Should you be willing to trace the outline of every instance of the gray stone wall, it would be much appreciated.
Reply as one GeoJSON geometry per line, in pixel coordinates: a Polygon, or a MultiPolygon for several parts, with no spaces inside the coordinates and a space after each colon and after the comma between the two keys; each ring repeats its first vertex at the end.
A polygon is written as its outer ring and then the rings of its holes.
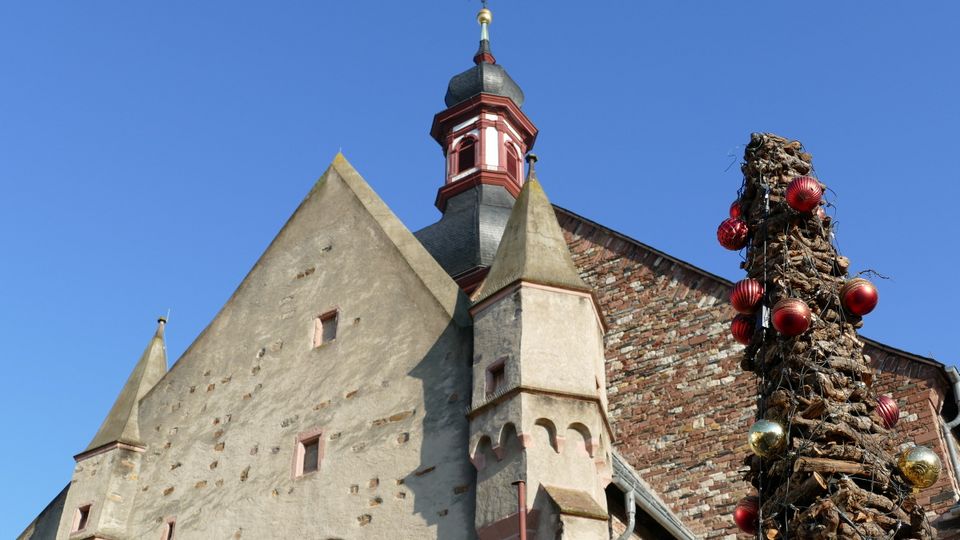
{"type": "Polygon", "coordinates": [[[340,161],[313,190],[216,318],[141,403],[140,430],[146,446],[128,532],[129,538],[160,538],[165,520],[176,518],[177,539],[246,538],[472,538],[475,471],[468,459],[465,409],[469,401],[470,327],[452,322],[450,299],[460,294],[452,282],[341,157],[340,161]],[[298,433],[320,429],[323,457],[319,471],[298,476],[294,470],[298,433]],[[314,319],[334,309],[338,314],[337,339],[314,348],[314,319]],[[437,290],[454,292],[440,299],[437,290]],[[431,282],[439,274],[448,282],[431,282]]]}

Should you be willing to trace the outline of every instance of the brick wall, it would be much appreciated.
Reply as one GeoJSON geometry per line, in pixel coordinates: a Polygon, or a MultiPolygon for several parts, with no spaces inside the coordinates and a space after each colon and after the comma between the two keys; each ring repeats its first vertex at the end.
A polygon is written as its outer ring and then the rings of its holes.
{"type": "MultiPolygon", "coordinates": [[[[608,393],[618,450],[697,535],[707,538],[734,538],[737,530],[730,516],[737,501],[753,489],[741,479],[742,459],[749,453],[745,434],[754,419],[755,376],[739,369],[741,347],[729,335],[729,322],[734,314],[727,301],[730,283],[562,210],[557,215],[582,278],[596,290],[609,327],[606,342],[608,393]]],[[[909,359],[883,347],[871,347],[868,351],[882,373],[877,379],[882,391],[892,392],[905,412],[898,437],[935,447],[946,465],[949,461],[937,419],[947,386],[941,367],[909,359]]],[[[945,474],[936,486],[922,492],[923,502],[939,516],[956,501],[953,475],[945,474]]]]}

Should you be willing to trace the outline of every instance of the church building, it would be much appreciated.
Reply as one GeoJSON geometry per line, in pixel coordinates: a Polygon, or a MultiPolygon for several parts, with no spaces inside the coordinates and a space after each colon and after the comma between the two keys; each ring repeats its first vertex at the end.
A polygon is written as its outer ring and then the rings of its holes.
{"type": "MultiPolygon", "coordinates": [[[[356,539],[682,539],[736,539],[732,508],[753,489],[742,479],[747,429],[754,419],[755,376],[740,369],[741,346],[730,336],[730,282],[549,202],[535,170],[536,124],[523,112],[524,92],[493,55],[488,30],[493,15],[484,8],[478,15],[482,37],[471,67],[450,79],[443,110],[434,116],[430,133],[446,156],[435,202],[443,217],[423,230],[409,231],[346,158],[338,154],[218,314],[168,370],[162,317],[130,375],[88,447],[77,450],[69,483],[20,535],[19,540],[356,539]]],[[[960,538],[956,438],[960,373],[935,361],[865,339],[880,385],[904,410],[896,436],[934,448],[945,466],[939,482],[920,496],[942,538],[960,538]]]]}

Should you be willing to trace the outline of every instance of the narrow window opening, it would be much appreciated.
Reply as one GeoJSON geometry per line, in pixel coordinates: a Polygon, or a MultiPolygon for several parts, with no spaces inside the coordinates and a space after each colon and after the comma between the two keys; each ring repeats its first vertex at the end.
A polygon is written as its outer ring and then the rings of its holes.
{"type": "Polygon", "coordinates": [[[84,530],[87,526],[92,504],[86,504],[78,507],[74,520],[72,532],[76,532],[84,530]]]}
{"type": "Polygon", "coordinates": [[[175,520],[171,518],[166,521],[164,528],[163,534],[160,540],[174,540],[176,527],[175,520]]]}
{"type": "Polygon", "coordinates": [[[508,175],[510,176],[519,182],[521,180],[520,163],[520,159],[515,148],[512,144],[507,144],[506,158],[508,175]]]}
{"type": "Polygon", "coordinates": [[[313,347],[316,348],[327,343],[335,340],[337,333],[338,315],[337,311],[332,311],[319,316],[315,320],[313,347]]]}
{"type": "Polygon", "coordinates": [[[315,439],[304,443],[304,460],[302,474],[318,471],[319,467],[319,441],[315,439]]]}
{"type": "Polygon", "coordinates": [[[461,173],[475,167],[476,165],[476,141],[471,137],[467,137],[460,145],[458,149],[457,162],[458,163],[457,172],[461,173]]]}
{"type": "Polygon", "coordinates": [[[293,474],[296,478],[319,470],[321,461],[323,456],[323,433],[320,429],[298,434],[293,474]]]}
{"type": "Polygon", "coordinates": [[[504,387],[506,383],[505,370],[505,363],[500,361],[488,368],[486,380],[487,384],[486,393],[487,398],[492,398],[496,393],[504,387]]]}

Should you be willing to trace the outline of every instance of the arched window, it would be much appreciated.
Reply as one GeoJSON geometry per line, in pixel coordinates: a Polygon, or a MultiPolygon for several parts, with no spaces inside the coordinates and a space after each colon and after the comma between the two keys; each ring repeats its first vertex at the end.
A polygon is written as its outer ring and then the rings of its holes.
{"type": "Polygon", "coordinates": [[[457,149],[457,165],[456,170],[458,174],[468,170],[476,166],[476,139],[469,137],[465,137],[460,143],[457,149]]]}
{"type": "Polygon", "coordinates": [[[506,144],[506,163],[507,173],[517,181],[521,181],[521,159],[515,146],[511,144],[506,144]]]}

